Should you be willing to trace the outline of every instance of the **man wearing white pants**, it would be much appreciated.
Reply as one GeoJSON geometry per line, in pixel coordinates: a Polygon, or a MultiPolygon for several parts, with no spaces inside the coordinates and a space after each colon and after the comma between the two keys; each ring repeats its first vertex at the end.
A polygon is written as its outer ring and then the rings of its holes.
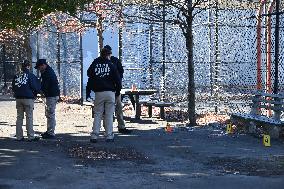
{"type": "Polygon", "coordinates": [[[26,127],[28,140],[36,140],[38,139],[34,137],[33,122],[33,117],[34,103],[34,99],[16,99],[17,118],[16,125],[16,136],[18,141],[23,140],[23,130],[22,128],[23,124],[24,114],[26,115],[26,127]]]}
{"type": "Polygon", "coordinates": [[[55,115],[56,105],[59,99],[60,93],[59,85],[57,77],[53,69],[47,64],[46,59],[39,59],[36,64],[35,69],[38,69],[41,73],[41,88],[43,95],[44,93],[45,101],[45,115],[47,119],[47,131],[41,134],[42,138],[47,139],[51,139],[55,137],[55,132],[56,122],[55,115]]]}
{"type": "Polygon", "coordinates": [[[115,108],[115,92],[109,91],[105,91],[103,92],[96,92],[95,94],[94,107],[94,116],[93,131],[91,135],[92,140],[93,139],[97,139],[99,136],[100,127],[101,123],[101,119],[104,113],[104,117],[105,135],[106,139],[112,140],[114,138],[113,131],[113,115],[115,108]]]}
{"type": "MultiPolygon", "coordinates": [[[[127,134],[131,133],[131,130],[127,129],[125,126],[125,124],[123,116],[123,108],[121,100],[121,94],[117,95],[115,101],[116,106],[115,107],[115,113],[118,124],[118,132],[123,134],[127,134]]],[[[122,82],[124,71],[121,61],[116,57],[111,55],[110,60],[117,70],[119,74],[121,80],[122,82]]],[[[107,44],[104,48],[109,50],[112,54],[112,48],[108,45],[107,44]]]]}
{"type": "Polygon", "coordinates": [[[113,115],[115,108],[115,100],[116,96],[119,96],[121,88],[121,81],[118,73],[116,69],[110,60],[111,51],[105,48],[101,50],[100,57],[96,58],[90,66],[87,72],[89,79],[92,80],[92,86],[89,86],[91,90],[95,92],[94,109],[94,120],[93,125],[90,142],[95,143],[97,142],[99,136],[99,132],[101,127],[101,120],[104,113],[105,130],[106,142],[113,142],[114,137],[113,130],[113,115]]]}
{"type": "Polygon", "coordinates": [[[53,136],[55,135],[56,118],[55,117],[56,105],[59,99],[59,97],[57,96],[55,97],[46,97],[45,114],[45,115],[47,119],[47,133],[53,136]]]}
{"type": "Polygon", "coordinates": [[[22,66],[21,72],[14,77],[12,85],[13,89],[14,95],[16,99],[17,119],[16,124],[16,137],[18,141],[20,141],[24,140],[23,131],[22,127],[23,125],[24,114],[26,114],[26,126],[28,141],[36,141],[40,138],[34,136],[33,123],[33,119],[34,101],[35,97],[40,91],[40,83],[39,81],[34,74],[30,73],[29,68],[30,70],[30,64],[28,61],[24,61],[21,66],[22,66]]]}
{"type": "Polygon", "coordinates": [[[123,115],[123,106],[121,100],[121,94],[118,94],[120,95],[116,97],[115,102],[115,113],[118,124],[118,129],[120,133],[130,133],[131,131],[127,129],[126,129],[124,120],[123,115]]]}

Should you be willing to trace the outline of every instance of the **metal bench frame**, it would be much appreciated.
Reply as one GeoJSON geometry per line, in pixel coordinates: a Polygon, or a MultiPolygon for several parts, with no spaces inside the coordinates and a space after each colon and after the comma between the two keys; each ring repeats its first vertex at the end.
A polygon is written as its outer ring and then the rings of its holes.
{"type": "Polygon", "coordinates": [[[160,115],[159,117],[164,120],[165,118],[165,109],[163,108],[168,107],[174,106],[174,103],[167,102],[163,102],[149,101],[144,101],[146,102],[141,102],[141,104],[147,107],[148,107],[148,113],[149,117],[152,117],[152,110],[153,106],[155,107],[159,107],[160,109],[160,115]]]}

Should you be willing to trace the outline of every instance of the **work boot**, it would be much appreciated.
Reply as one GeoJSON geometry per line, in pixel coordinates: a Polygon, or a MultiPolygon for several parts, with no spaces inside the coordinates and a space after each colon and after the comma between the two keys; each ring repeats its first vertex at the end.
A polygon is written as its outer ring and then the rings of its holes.
{"type": "Polygon", "coordinates": [[[125,128],[121,129],[119,127],[118,132],[120,133],[125,134],[129,134],[133,131],[125,128]]]}
{"type": "Polygon", "coordinates": [[[15,141],[25,141],[24,137],[20,139],[15,139],[15,141]]]}
{"type": "Polygon", "coordinates": [[[32,142],[39,141],[41,139],[39,137],[35,137],[27,140],[28,142],[32,142]]]}
{"type": "Polygon", "coordinates": [[[114,139],[106,139],[106,142],[109,143],[114,142],[114,139]]]}
{"type": "Polygon", "coordinates": [[[44,133],[41,134],[41,135],[43,139],[51,139],[55,138],[55,136],[50,134],[46,132],[44,133]]]}
{"type": "Polygon", "coordinates": [[[90,142],[93,143],[97,143],[98,142],[97,139],[90,139],[90,142]]]}

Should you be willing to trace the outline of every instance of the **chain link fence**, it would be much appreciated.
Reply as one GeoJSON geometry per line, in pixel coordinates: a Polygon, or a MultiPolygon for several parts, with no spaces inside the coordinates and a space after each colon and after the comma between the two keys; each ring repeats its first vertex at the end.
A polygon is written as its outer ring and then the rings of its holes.
{"type": "MultiPolygon", "coordinates": [[[[194,45],[194,58],[197,113],[216,112],[220,113],[245,112],[249,110],[250,97],[257,86],[257,56],[261,61],[261,89],[273,88],[274,76],[275,23],[275,14],[269,15],[270,2],[263,5],[262,17],[260,29],[258,31],[258,14],[261,4],[257,2],[246,1],[236,2],[229,4],[221,3],[208,7],[196,8],[195,13],[197,13],[193,23],[194,45]],[[260,55],[257,51],[257,36],[260,36],[261,48],[260,55]],[[271,78],[267,80],[269,73],[268,62],[271,56],[271,78]],[[268,25],[271,29],[271,39],[268,35],[270,31],[268,25]],[[269,25],[269,18],[271,18],[271,25],[269,25]],[[270,81],[272,85],[268,86],[270,81]]],[[[187,52],[184,35],[179,27],[173,20],[178,10],[157,5],[137,6],[132,5],[124,7],[124,13],[129,16],[124,17],[124,25],[122,35],[122,60],[125,70],[125,76],[123,82],[124,88],[130,88],[132,84],[136,84],[140,89],[159,89],[159,94],[154,98],[163,98],[167,101],[175,102],[178,108],[187,108],[188,74],[187,52]]],[[[54,25],[47,29],[34,33],[32,39],[33,63],[39,58],[46,58],[58,76],[61,88],[61,94],[78,98],[81,97],[81,58],[79,35],[75,33],[59,33],[54,25]]],[[[13,56],[7,55],[3,56],[3,46],[1,46],[1,60],[0,71],[1,87],[6,82],[10,81],[19,59],[12,58],[19,52],[14,52],[13,56]]],[[[284,93],[284,15],[280,14],[280,26],[279,89],[280,93],[284,93]]],[[[282,4],[280,12],[284,12],[282,4]]],[[[273,8],[271,13],[276,12],[273,8]]]]}
{"type": "MultiPolygon", "coordinates": [[[[241,112],[245,112],[249,111],[250,97],[257,88],[257,56],[261,56],[261,75],[262,81],[261,85],[263,90],[268,89],[268,83],[267,76],[268,72],[267,65],[269,53],[272,58],[271,63],[271,82],[274,83],[274,54],[275,40],[274,36],[275,28],[275,15],[267,15],[262,16],[261,28],[261,54],[257,55],[257,14],[259,11],[260,3],[246,1],[228,5],[220,3],[214,6],[206,7],[201,10],[197,8],[195,12],[201,12],[196,15],[193,23],[194,39],[194,57],[197,113],[215,112],[221,113],[241,112]],[[268,18],[271,17],[271,32],[272,36],[269,40],[267,36],[268,30],[268,18]],[[271,51],[268,52],[267,43],[271,43],[271,51]]],[[[160,21],[153,21],[149,13],[149,7],[142,7],[138,10],[133,12],[125,27],[123,34],[123,48],[124,52],[123,57],[124,66],[128,69],[124,83],[128,88],[133,83],[137,84],[140,88],[155,88],[161,91],[165,90],[166,100],[176,102],[179,108],[187,108],[187,85],[188,81],[187,70],[187,52],[184,35],[178,25],[173,22],[168,22],[169,18],[173,18],[177,11],[170,10],[166,10],[166,18],[163,23],[162,7],[159,7],[155,14],[160,18],[160,21]],[[140,19],[133,20],[134,15],[140,15],[140,19]],[[163,64],[165,64],[165,74],[163,74],[163,64]],[[144,10],[144,16],[148,19],[142,18],[144,10]],[[163,33],[163,27],[167,29],[163,33]],[[165,52],[165,58],[162,57],[165,52]],[[136,70],[133,68],[140,68],[136,70]]],[[[280,40],[279,87],[280,93],[283,93],[284,87],[284,73],[283,44],[284,34],[284,17],[282,13],[280,16],[280,40]]],[[[269,14],[268,9],[271,3],[266,3],[262,14],[269,14]]]]}

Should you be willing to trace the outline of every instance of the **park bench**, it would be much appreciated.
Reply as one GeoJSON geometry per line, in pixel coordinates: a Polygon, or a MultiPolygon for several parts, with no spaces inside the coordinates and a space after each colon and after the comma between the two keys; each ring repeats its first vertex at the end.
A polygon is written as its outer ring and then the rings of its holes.
{"type": "MultiPolygon", "coordinates": [[[[148,107],[148,113],[149,117],[152,117],[152,110],[153,106],[155,107],[159,107],[160,109],[160,113],[159,117],[162,119],[165,119],[165,112],[164,108],[167,107],[175,106],[174,105],[174,103],[166,102],[150,101],[140,101],[139,103],[144,106],[148,107]]],[[[83,105],[91,107],[92,111],[92,118],[94,118],[94,104],[91,102],[83,102],[83,105]]]]}
{"type": "Polygon", "coordinates": [[[142,104],[142,105],[147,107],[148,109],[148,113],[149,117],[152,117],[152,108],[155,107],[159,107],[160,109],[160,113],[159,117],[162,119],[165,119],[165,107],[170,107],[174,106],[174,103],[169,102],[155,101],[141,101],[140,104],[142,104]]]}
{"type": "Polygon", "coordinates": [[[251,109],[250,113],[235,113],[231,114],[231,120],[234,124],[235,123],[243,122],[245,126],[246,131],[250,133],[255,133],[256,127],[257,126],[262,126],[268,131],[269,135],[273,138],[278,138],[279,136],[280,131],[283,129],[284,123],[281,119],[281,114],[283,113],[284,109],[284,105],[283,98],[284,100],[284,95],[276,94],[272,94],[261,92],[256,92],[253,96],[251,100],[252,100],[251,109]],[[265,109],[272,113],[271,116],[262,115],[261,113],[261,109],[265,109]]]}

